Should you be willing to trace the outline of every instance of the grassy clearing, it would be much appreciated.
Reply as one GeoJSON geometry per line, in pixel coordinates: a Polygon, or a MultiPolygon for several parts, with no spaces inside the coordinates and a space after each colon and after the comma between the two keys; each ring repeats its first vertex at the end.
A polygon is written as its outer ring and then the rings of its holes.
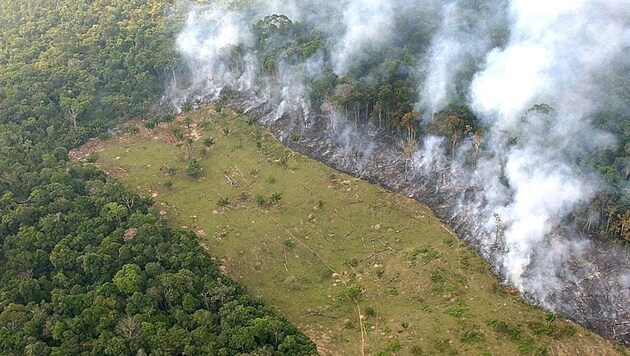
{"type": "Polygon", "coordinates": [[[97,165],[145,195],[153,197],[159,213],[174,224],[194,230],[225,272],[246,286],[251,294],[272,306],[312,337],[322,354],[341,355],[449,355],[618,354],[624,351],[576,325],[556,318],[535,307],[527,305],[499,284],[483,261],[440,224],[429,209],[412,200],[348,176],[288,150],[252,120],[224,108],[219,114],[209,107],[180,117],[170,123],[162,123],[152,130],[141,127],[138,133],[129,133],[104,141],[93,141],[73,154],[75,158],[96,160],[97,165]],[[200,164],[201,171],[194,177],[186,173],[193,158],[200,164]]]}

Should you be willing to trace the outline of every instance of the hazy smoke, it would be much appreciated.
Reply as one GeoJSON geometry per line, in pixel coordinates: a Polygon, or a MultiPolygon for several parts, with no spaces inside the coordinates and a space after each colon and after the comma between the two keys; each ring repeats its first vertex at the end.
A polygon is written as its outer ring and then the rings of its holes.
{"type": "Polygon", "coordinates": [[[336,45],[333,46],[333,68],[338,75],[346,75],[352,64],[361,58],[369,57],[371,52],[375,50],[379,50],[389,42],[395,35],[392,31],[394,11],[392,2],[376,0],[363,1],[359,0],[349,1],[343,13],[344,32],[343,36],[336,45]]]}
{"type": "Polygon", "coordinates": [[[589,201],[598,188],[592,177],[582,175],[576,163],[579,156],[605,145],[614,145],[613,139],[595,130],[590,125],[590,116],[601,101],[598,97],[603,91],[594,79],[601,70],[606,70],[613,60],[622,56],[629,43],[627,23],[616,23],[602,14],[609,10],[607,2],[560,1],[549,4],[527,1],[512,1],[510,10],[513,21],[510,39],[505,49],[494,49],[487,55],[484,69],[476,74],[470,88],[471,106],[491,127],[487,146],[493,154],[484,165],[503,166],[503,177],[485,176],[483,170],[477,171],[480,184],[502,178],[506,179],[510,190],[504,190],[505,196],[496,196],[496,190],[487,196],[487,201],[506,225],[505,236],[506,255],[503,263],[509,280],[522,290],[524,275],[534,253],[544,253],[536,250],[551,231],[578,206],[589,201]],[[547,114],[532,113],[523,117],[528,108],[538,103],[550,104],[557,112],[547,114]],[[506,145],[513,136],[517,142],[512,145],[506,145]]]}
{"type": "Polygon", "coordinates": [[[184,85],[175,83],[166,98],[178,106],[186,97],[214,98],[224,88],[253,92],[256,101],[273,103],[275,111],[264,119],[275,120],[287,114],[302,120],[297,125],[309,125],[312,111],[324,112],[329,118],[329,137],[337,148],[339,160],[355,160],[358,173],[373,156],[372,139],[359,133],[340,111],[331,106],[312,107],[303,79],[321,75],[329,68],[342,77],[376,54],[389,58],[392,46],[407,51],[414,49],[418,61],[412,69],[419,86],[416,108],[424,112],[425,123],[450,102],[466,103],[482,121],[486,131],[474,167],[466,162],[473,143],[469,138],[455,152],[447,153],[443,138],[426,135],[414,155],[412,165],[417,176],[440,177],[436,189],[454,194],[452,214],[469,223],[473,242],[509,283],[549,308],[571,312],[557,296],[563,287],[576,288],[576,293],[591,293],[583,285],[596,286],[617,309],[610,318],[630,316],[630,276],[627,269],[616,270],[616,275],[602,276],[597,265],[583,266],[578,275],[570,270],[569,264],[595,254],[591,241],[582,237],[567,223],[572,212],[588,203],[603,188],[596,173],[587,173],[577,164],[583,156],[595,150],[616,145],[613,136],[593,128],[591,121],[594,113],[609,104],[610,81],[629,77],[622,68],[630,68],[630,2],[623,0],[586,0],[438,1],[350,0],[329,2],[268,0],[258,2],[250,9],[216,3],[203,7],[192,7],[185,27],[177,40],[177,47],[191,73],[184,85]],[[261,74],[259,53],[253,50],[252,22],[274,13],[283,14],[322,32],[325,38],[325,51],[320,51],[303,64],[279,63],[274,76],[261,74]],[[425,46],[399,42],[408,35],[400,32],[400,23],[411,24],[428,38],[425,46]]]}
{"type": "Polygon", "coordinates": [[[482,63],[488,51],[502,45],[507,35],[507,1],[499,0],[497,1],[486,1],[472,9],[459,7],[457,1],[446,2],[441,11],[442,20],[439,32],[434,36],[431,46],[428,74],[423,86],[420,100],[430,112],[441,110],[453,99],[461,99],[467,95],[468,83],[461,83],[462,72],[475,71],[482,63]]]}

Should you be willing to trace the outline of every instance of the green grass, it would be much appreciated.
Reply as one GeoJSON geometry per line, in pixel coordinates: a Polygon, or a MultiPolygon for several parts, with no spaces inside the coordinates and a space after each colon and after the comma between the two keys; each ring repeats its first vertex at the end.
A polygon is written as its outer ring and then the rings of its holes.
{"type": "Polygon", "coordinates": [[[429,354],[492,355],[533,354],[536,350],[564,354],[615,354],[613,345],[577,326],[560,319],[548,321],[545,311],[525,304],[498,284],[483,260],[452,235],[426,207],[412,200],[335,171],[324,165],[286,149],[255,121],[225,108],[219,113],[206,108],[188,115],[194,120],[190,133],[181,117],[169,124],[162,123],[151,132],[138,123],[140,133],[90,143],[76,155],[85,160],[91,152],[96,152],[96,164],[142,194],[154,197],[156,210],[172,223],[194,231],[226,273],[246,286],[250,294],[273,307],[312,337],[324,354],[344,355],[377,354],[429,354]],[[186,175],[186,167],[194,157],[203,167],[197,178],[186,175]],[[211,138],[213,145],[203,145],[204,138],[211,138]]]}

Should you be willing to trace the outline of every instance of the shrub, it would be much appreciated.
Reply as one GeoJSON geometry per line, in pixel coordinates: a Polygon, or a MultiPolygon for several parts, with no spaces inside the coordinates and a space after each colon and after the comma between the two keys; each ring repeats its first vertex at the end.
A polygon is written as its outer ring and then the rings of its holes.
{"type": "Polygon", "coordinates": [[[266,201],[264,197],[261,195],[259,194],[254,197],[254,201],[260,206],[264,205],[266,201]]]}
{"type": "Polygon", "coordinates": [[[339,294],[339,299],[342,300],[355,300],[359,299],[362,295],[364,291],[363,287],[357,286],[353,286],[349,287],[344,291],[339,294]]]}
{"type": "Polygon", "coordinates": [[[365,313],[368,317],[372,317],[376,315],[376,314],[375,310],[371,307],[366,307],[365,312],[365,313]]]}
{"type": "Polygon", "coordinates": [[[151,118],[151,119],[144,121],[143,126],[144,124],[144,127],[151,130],[155,128],[157,126],[158,122],[158,120],[154,118],[151,118]]]}
{"type": "Polygon", "coordinates": [[[251,116],[246,119],[246,121],[247,125],[251,126],[257,124],[259,122],[259,118],[255,116],[251,116]]]}
{"type": "Polygon", "coordinates": [[[400,341],[397,339],[396,339],[392,341],[389,346],[388,349],[393,352],[399,351],[401,348],[402,347],[400,341]]]}
{"type": "Polygon", "coordinates": [[[180,127],[174,127],[171,129],[171,133],[177,138],[181,140],[182,138],[183,140],[183,133],[180,127]]]}
{"type": "Polygon", "coordinates": [[[202,142],[204,146],[209,147],[215,144],[215,141],[213,137],[205,137],[202,142]]]}
{"type": "Polygon", "coordinates": [[[271,195],[270,200],[275,204],[277,204],[282,198],[282,194],[277,192],[276,192],[271,195]]]}
{"type": "Polygon", "coordinates": [[[348,259],[344,261],[344,264],[349,267],[357,267],[358,265],[358,260],[355,258],[351,258],[353,259],[348,259]]]}
{"type": "Polygon", "coordinates": [[[192,111],[194,107],[192,101],[187,100],[182,103],[181,110],[182,112],[187,113],[192,111]]]}
{"type": "Polygon", "coordinates": [[[126,127],[125,131],[127,134],[134,135],[138,134],[140,131],[140,130],[137,126],[133,125],[130,125],[126,127]]]}
{"type": "Polygon", "coordinates": [[[191,161],[186,168],[186,174],[192,177],[197,177],[200,173],[202,169],[200,164],[196,159],[192,159],[191,161]]]}
{"type": "Polygon", "coordinates": [[[481,337],[480,336],[476,331],[472,330],[470,330],[463,334],[460,339],[463,343],[467,343],[471,344],[480,341],[481,337]]]}
{"type": "Polygon", "coordinates": [[[167,115],[162,115],[159,120],[161,122],[169,123],[173,121],[175,119],[175,115],[171,114],[165,114],[167,115]]]}
{"type": "Polygon", "coordinates": [[[229,205],[230,203],[229,199],[228,198],[220,197],[217,202],[217,206],[221,207],[225,207],[229,205]]]}
{"type": "Polygon", "coordinates": [[[208,119],[204,119],[200,121],[198,125],[199,128],[205,130],[209,128],[210,126],[210,121],[208,119]]]}

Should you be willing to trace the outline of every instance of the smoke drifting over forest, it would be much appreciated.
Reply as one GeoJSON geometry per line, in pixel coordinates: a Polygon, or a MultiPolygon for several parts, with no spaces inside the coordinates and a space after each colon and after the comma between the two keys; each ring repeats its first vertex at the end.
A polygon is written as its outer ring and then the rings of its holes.
{"type": "MultiPolygon", "coordinates": [[[[598,256],[593,240],[585,238],[580,220],[596,225],[605,224],[592,207],[597,198],[613,189],[600,170],[587,162],[600,158],[599,152],[618,152],[618,170],[628,169],[627,125],[630,57],[630,2],[617,0],[409,1],[265,1],[246,6],[239,2],[217,2],[191,8],[187,22],[177,39],[177,48],[185,65],[166,97],[178,108],[183,100],[201,98],[218,99],[223,89],[254,93],[251,107],[263,102],[272,103],[276,112],[263,120],[272,121],[288,114],[299,125],[310,125],[319,117],[329,121],[328,133],[341,153],[359,161],[372,159],[372,138],[353,129],[358,126],[400,132],[400,145],[414,150],[406,156],[411,168],[410,177],[433,177],[437,194],[450,191],[453,216],[469,222],[470,240],[492,264],[505,281],[547,308],[571,314],[570,297],[558,297],[563,293],[598,296],[592,300],[606,305],[592,312],[610,320],[630,320],[630,276],[626,252],[610,248],[612,255],[598,256]],[[452,105],[471,109],[474,119],[441,126],[439,121],[450,120],[452,105]],[[596,258],[613,258],[610,269],[589,261],[596,258]],[[624,134],[608,128],[626,126],[624,134]],[[390,98],[397,95],[411,98],[407,101],[390,98]],[[434,128],[438,126],[453,129],[447,133],[434,128]],[[410,86],[405,95],[399,93],[404,85],[410,86]]],[[[615,185],[621,204],[629,200],[628,181],[621,179],[615,185]]],[[[611,329],[609,336],[628,341],[630,328],[626,321],[625,329],[611,329]]]]}

